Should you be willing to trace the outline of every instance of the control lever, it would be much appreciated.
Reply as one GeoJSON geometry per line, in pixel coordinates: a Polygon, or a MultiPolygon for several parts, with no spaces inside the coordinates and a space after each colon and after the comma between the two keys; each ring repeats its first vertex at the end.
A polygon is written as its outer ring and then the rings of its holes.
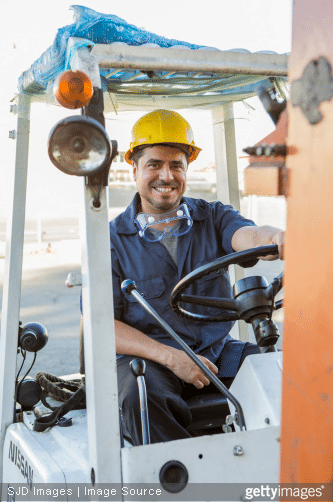
{"type": "Polygon", "coordinates": [[[140,406],[141,415],[142,437],[142,445],[150,444],[150,440],[149,421],[148,413],[147,394],[145,382],[146,364],[144,360],[140,359],[135,359],[130,362],[130,367],[133,374],[137,380],[139,390],[140,406]]]}
{"type": "Polygon", "coordinates": [[[123,293],[129,295],[131,294],[136,300],[160,325],[181,347],[184,351],[201,370],[209,380],[212,383],[216,386],[221,393],[231,401],[235,408],[238,418],[239,426],[241,430],[246,430],[245,418],[242,407],[238,401],[229,390],[212,372],[190,348],[162,318],[157,313],[144,299],[136,289],[136,285],[134,281],[128,279],[122,282],[121,287],[123,293]]]}

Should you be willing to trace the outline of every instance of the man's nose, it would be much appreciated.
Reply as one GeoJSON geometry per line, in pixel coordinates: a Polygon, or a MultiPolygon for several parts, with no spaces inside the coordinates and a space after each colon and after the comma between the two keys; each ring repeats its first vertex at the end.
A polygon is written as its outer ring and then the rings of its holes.
{"type": "Polygon", "coordinates": [[[167,165],[163,165],[159,171],[159,178],[164,181],[172,181],[174,178],[173,173],[169,166],[167,165]]]}

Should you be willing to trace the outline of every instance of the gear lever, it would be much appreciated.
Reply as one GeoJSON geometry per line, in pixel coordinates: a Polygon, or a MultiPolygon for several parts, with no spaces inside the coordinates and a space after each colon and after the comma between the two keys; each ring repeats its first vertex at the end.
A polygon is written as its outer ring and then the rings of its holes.
{"type": "Polygon", "coordinates": [[[139,390],[140,406],[141,415],[142,435],[142,445],[150,444],[150,439],[149,422],[148,411],[147,394],[145,382],[146,364],[144,360],[138,358],[130,361],[130,367],[133,374],[137,380],[139,390]]]}

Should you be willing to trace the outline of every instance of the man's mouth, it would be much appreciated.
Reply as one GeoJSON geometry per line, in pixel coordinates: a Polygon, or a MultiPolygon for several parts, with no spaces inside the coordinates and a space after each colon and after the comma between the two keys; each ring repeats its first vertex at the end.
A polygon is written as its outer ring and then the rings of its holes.
{"type": "Polygon", "coordinates": [[[165,194],[169,193],[174,190],[178,188],[179,187],[171,186],[154,186],[153,188],[159,192],[160,193],[165,194]]]}

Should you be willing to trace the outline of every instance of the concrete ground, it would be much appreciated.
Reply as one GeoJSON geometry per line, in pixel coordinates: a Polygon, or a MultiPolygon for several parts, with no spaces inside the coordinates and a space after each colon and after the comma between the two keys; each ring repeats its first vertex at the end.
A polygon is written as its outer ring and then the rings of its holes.
{"type": "MultiPolygon", "coordinates": [[[[68,288],[65,284],[68,272],[80,272],[80,240],[68,240],[54,244],[49,253],[44,246],[41,250],[38,246],[26,246],[24,254],[22,284],[20,318],[23,325],[30,321],[39,322],[47,328],[49,336],[48,343],[37,355],[37,360],[30,374],[34,376],[38,371],[45,371],[58,376],[79,371],[79,331],[80,317],[79,304],[80,288],[68,288]]],[[[29,364],[32,360],[32,354],[28,354],[26,364],[24,368],[28,369],[29,364]]],[[[5,268],[3,258],[0,262],[1,269],[5,268]]]]}

